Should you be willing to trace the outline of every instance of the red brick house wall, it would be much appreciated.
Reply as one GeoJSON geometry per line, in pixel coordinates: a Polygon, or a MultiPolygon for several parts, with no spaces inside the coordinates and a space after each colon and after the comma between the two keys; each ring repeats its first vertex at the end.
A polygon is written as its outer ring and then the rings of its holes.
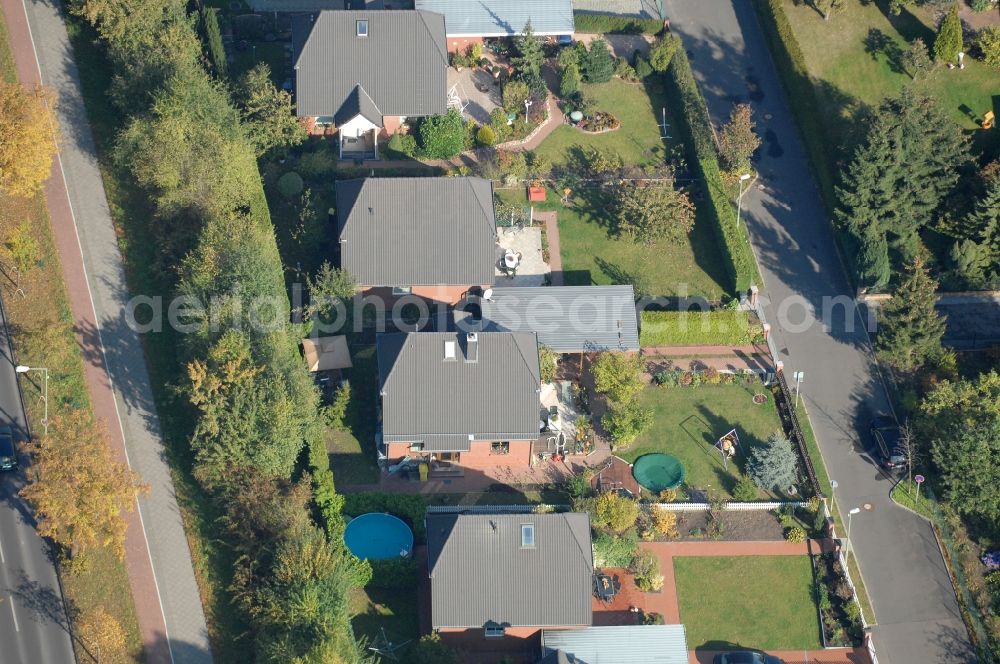
{"type": "Polygon", "coordinates": [[[447,47],[450,52],[458,52],[465,53],[467,48],[474,43],[483,44],[483,37],[449,37],[447,40],[447,47]]]}
{"type": "MultiPolygon", "coordinates": [[[[412,285],[410,294],[431,302],[438,302],[448,305],[455,305],[461,302],[467,292],[474,286],[470,285],[412,285]]],[[[390,312],[392,307],[396,300],[406,296],[402,295],[393,295],[392,288],[386,287],[361,286],[360,289],[363,297],[379,297],[385,303],[387,312],[390,312]]],[[[485,290],[490,285],[477,285],[485,290]]]]}
{"type": "MultiPolygon", "coordinates": [[[[532,446],[532,441],[526,440],[510,441],[509,453],[504,455],[496,455],[491,453],[491,441],[475,441],[471,443],[470,450],[461,452],[457,465],[466,468],[480,470],[504,466],[525,468],[530,466],[532,446]]],[[[386,443],[386,454],[391,464],[409,454],[410,443],[405,442],[386,443]]]]}

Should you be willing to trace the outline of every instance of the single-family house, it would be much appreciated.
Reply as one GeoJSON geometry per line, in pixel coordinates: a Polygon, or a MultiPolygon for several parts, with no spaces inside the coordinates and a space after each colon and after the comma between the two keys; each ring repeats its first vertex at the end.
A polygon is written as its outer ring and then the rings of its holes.
{"type": "Polygon", "coordinates": [[[443,16],[426,11],[365,9],[358,11],[324,11],[295,17],[293,28],[296,114],[321,131],[335,128],[339,136],[341,158],[377,158],[379,141],[395,132],[407,118],[445,113],[447,109],[446,79],[448,63],[443,16]]]}
{"type": "Polygon", "coordinates": [[[585,513],[511,514],[429,513],[426,518],[427,561],[431,595],[431,625],[445,640],[454,639],[467,648],[477,642],[497,650],[518,640],[535,652],[539,651],[541,630],[569,630],[589,627],[592,623],[593,558],[589,516],[585,513]]]}
{"type": "Polygon", "coordinates": [[[513,36],[522,33],[529,22],[535,35],[556,37],[573,35],[574,29],[573,0],[491,0],[487,2],[464,0],[415,0],[415,9],[444,14],[448,48],[452,52],[460,52],[472,43],[482,43],[484,38],[513,36]]]}
{"type": "Polygon", "coordinates": [[[380,453],[389,466],[400,464],[403,460],[427,462],[432,471],[462,473],[468,469],[483,469],[501,466],[528,468],[541,429],[540,378],[537,342],[534,333],[515,333],[416,332],[379,334],[376,339],[381,411],[381,432],[380,453]]]}
{"type": "Polygon", "coordinates": [[[364,293],[378,295],[386,301],[408,294],[447,304],[458,303],[471,288],[482,289],[493,283],[498,254],[492,183],[484,178],[373,178],[337,181],[335,186],[338,221],[339,264],[356,279],[364,293]]]}

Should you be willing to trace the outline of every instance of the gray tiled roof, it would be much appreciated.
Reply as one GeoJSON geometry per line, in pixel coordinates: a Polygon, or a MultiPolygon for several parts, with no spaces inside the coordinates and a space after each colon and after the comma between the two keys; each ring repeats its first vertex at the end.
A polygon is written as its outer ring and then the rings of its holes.
{"type": "Polygon", "coordinates": [[[465,514],[426,515],[428,570],[431,581],[432,627],[478,628],[490,623],[506,626],[588,626],[592,624],[592,588],[593,566],[589,516],[585,513],[511,514],[487,515],[465,514]],[[535,546],[527,549],[521,546],[521,524],[533,524],[535,546]]]}
{"type": "Polygon", "coordinates": [[[540,428],[540,372],[535,335],[528,333],[479,333],[477,353],[470,353],[465,335],[453,332],[381,333],[377,338],[377,355],[382,406],[383,439],[387,442],[423,442],[426,451],[465,451],[469,449],[470,438],[478,440],[533,440],[538,437],[540,428]],[[455,342],[455,360],[445,359],[444,350],[446,341],[455,342]]]}
{"type": "Polygon", "coordinates": [[[567,661],[576,664],[602,664],[608,662],[626,662],[630,664],[687,664],[689,659],[684,626],[679,624],[669,625],[635,625],[597,626],[574,630],[544,630],[542,636],[543,654],[547,656],[562,652],[568,659],[555,661],[567,661]]]}
{"type": "Polygon", "coordinates": [[[640,348],[634,291],[632,285],[607,285],[602,286],[524,287],[494,287],[490,301],[481,302],[483,329],[497,331],[534,331],[540,342],[556,352],[586,352],[610,350],[636,351],[640,348]]]}
{"type": "Polygon", "coordinates": [[[375,125],[381,126],[382,122],[382,114],[366,92],[359,84],[349,95],[337,113],[334,117],[337,125],[341,125],[349,121],[359,115],[363,116],[375,125]]]}
{"type": "Polygon", "coordinates": [[[336,182],[336,191],[342,266],[360,283],[367,286],[455,285],[479,285],[492,283],[497,255],[492,185],[490,181],[478,178],[369,178],[336,182]]]}
{"type": "Polygon", "coordinates": [[[383,116],[425,116],[447,112],[446,71],[448,65],[443,16],[434,13],[408,10],[362,10],[358,11],[323,11],[310,17],[297,19],[292,41],[302,45],[296,49],[296,114],[301,117],[342,115],[341,109],[357,86],[361,86],[383,116]],[[356,33],[358,20],[368,20],[368,37],[358,37],[356,33]],[[308,31],[308,37],[295,36],[308,31]]]}
{"type": "Polygon", "coordinates": [[[502,36],[522,33],[529,19],[535,35],[568,35],[574,32],[573,0],[416,0],[415,9],[435,12],[445,15],[447,36],[502,36]]]}

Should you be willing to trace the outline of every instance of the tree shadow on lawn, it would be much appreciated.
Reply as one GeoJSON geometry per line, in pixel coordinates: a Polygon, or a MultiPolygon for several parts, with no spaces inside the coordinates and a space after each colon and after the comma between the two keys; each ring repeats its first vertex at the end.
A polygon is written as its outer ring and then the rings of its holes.
{"type": "Polygon", "coordinates": [[[903,64],[903,50],[896,40],[878,28],[871,28],[868,32],[863,41],[865,52],[869,54],[873,60],[878,61],[880,56],[884,56],[891,70],[896,73],[903,74],[908,74],[903,64]]]}
{"type": "Polygon", "coordinates": [[[889,3],[885,0],[876,0],[875,4],[899,35],[908,41],[921,38],[928,47],[934,42],[935,32],[921,21],[914,13],[905,7],[901,7],[898,15],[894,15],[889,7],[889,3]]]}

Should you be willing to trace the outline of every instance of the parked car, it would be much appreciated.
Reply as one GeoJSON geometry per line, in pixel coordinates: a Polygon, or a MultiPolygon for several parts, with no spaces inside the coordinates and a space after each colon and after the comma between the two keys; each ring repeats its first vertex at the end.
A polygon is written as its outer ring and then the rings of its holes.
{"type": "Polygon", "coordinates": [[[900,443],[901,437],[901,430],[890,416],[880,415],[873,419],[870,428],[874,451],[883,466],[890,470],[904,467],[906,463],[906,454],[900,443]]]}
{"type": "Polygon", "coordinates": [[[779,658],[754,651],[735,651],[733,652],[723,653],[715,656],[714,660],[714,664],[784,664],[779,658]]]}
{"type": "Polygon", "coordinates": [[[0,425],[0,471],[11,471],[16,470],[18,466],[16,446],[14,440],[12,428],[8,425],[0,425]]]}

